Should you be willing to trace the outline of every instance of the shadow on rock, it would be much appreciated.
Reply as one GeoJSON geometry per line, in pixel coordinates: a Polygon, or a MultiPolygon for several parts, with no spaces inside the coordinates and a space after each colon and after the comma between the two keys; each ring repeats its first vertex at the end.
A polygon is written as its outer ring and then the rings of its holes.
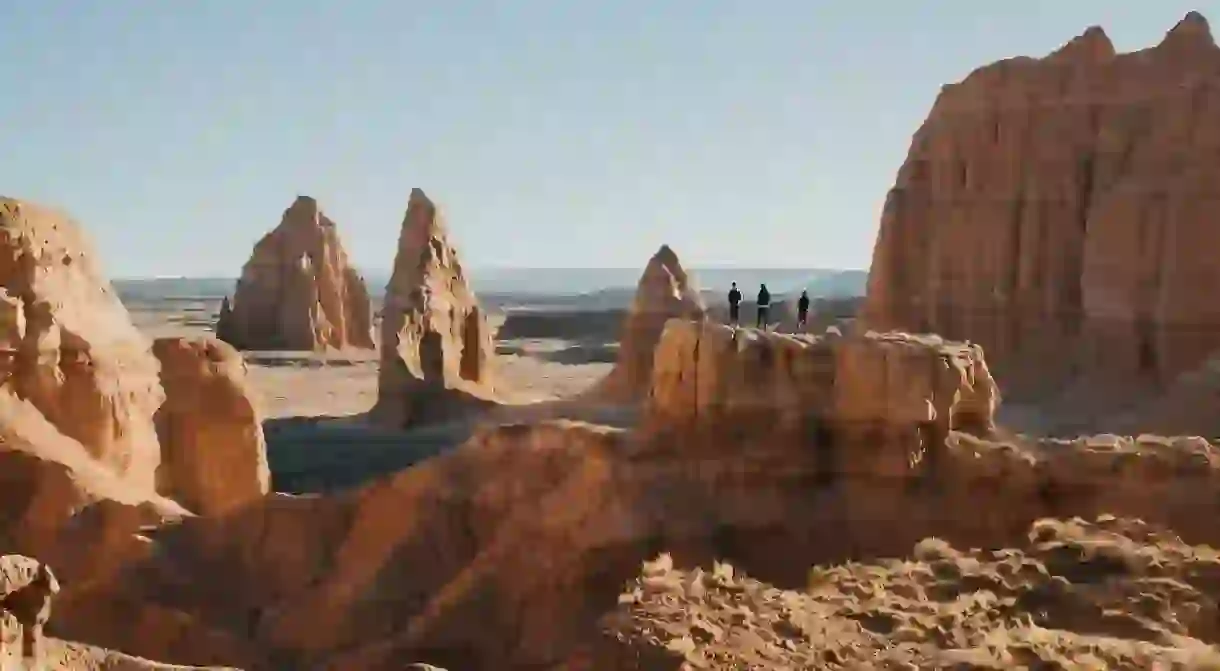
{"type": "Polygon", "coordinates": [[[454,422],[427,426],[409,431],[397,431],[369,425],[358,417],[324,417],[284,417],[264,420],[263,425],[274,491],[295,494],[332,492],[357,486],[377,477],[404,469],[458,446],[470,435],[473,425],[468,422],[454,422]]]}

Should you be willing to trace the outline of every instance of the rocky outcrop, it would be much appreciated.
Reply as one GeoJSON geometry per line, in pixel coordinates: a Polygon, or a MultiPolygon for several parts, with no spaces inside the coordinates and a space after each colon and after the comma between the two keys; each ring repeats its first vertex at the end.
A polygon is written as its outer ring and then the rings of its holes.
{"type": "MultiPolygon", "coordinates": [[[[97,633],[107,628],[123,628],[142,639],[145,650],[169,642],[222,650],[230,660],[243,657],[216,637],[206,646],[196,636],[207,638],[208,627],[182,625],[191,618],[172,606],[156,606],[111,589],[121,568],[155,550],[145,531],[190,515],[181,506],[155,493],[155,478],[161,459],[153,416],[166,397],[158,379],[159,365],[147,340],[138,333],[92,257],[83,234],[71,220],[46,208],[8,199],[0,200],[0,335],[4,381],[0,386],[0,554],[22,554],[53,566],[62,586],[56,605],[56,631],[98,643],[97,633]]],[[[58,667],[49,644],[47,654],[49,668],[81,668],[80,664],[58,667]]],[[[63,650],[80,663],[83,648],[67,645],[63,650]]]]}
{"type": "Polygon", "coordinates": [[[404,427],[442,419],[494,401],[494,349],[490,328],[466,277],[456,250],[450,242],[443,213],[420,189],[413,189],[401,229],[392,275],[385,295],[381,331],[381,359],[378,383],[378,399],[371,417],[383,426],[404,427]]]}
{"type": "Polygon", "coordinates": [[[685,440],[696,450],[747,449],[756,453],[766,449],[791,450],[794,444],[867,442],[870,437],[889,447],[910,443],[918,453],[891,452],[903,471],[925,446],[942,444],[950,430],[969,430],[986,436],[994,430],[994,412],[1000,396],[979,348],[945,341],[937,337],[869,333],[859,336],[811,336],[776,334],[709,323],[671,320],[657,349],[645,424],[648,431],[668,436],[658,444],[685,440]]]}
{"type": "Polygon", "coordinates": [[[313,198],[300,196],[285,210],[280,224],[256,243],[250,258],[243,267],[232,301],[225,300],[215,329],[218,337],[241,350],[294,350],[317,351],[347,348],[373,349],[371,302],[364,280],[351,265],[339,237],[336,224],[323,214],[313,198]]]}
{"type": "MultiPolygon", "coordinates": [[[[201,667],[169,666],[129,656],[110,650],[60,640],[44,636],[44,630],[52,613],[52,604],[61,590],[58,579],[48,565],[23,555],[2,555],[0,559],[0,667],[7,669],[36,669],[40,671],[143,671],[205,669],[201,667]]],[[[218,667],[205,667],[214,671],[239,671],[218,667]]]]}
{"type": "Polygon", "coordinates": [[[140,487],[151,489],[160,457],[151,415],[165,398],[157,379],[158,367],[147,339],[136,330],[93,256],[90,244],[75,223],[58,212],[27,202],[0,197],[0,370],[4,389],[31,404],[59,432],[79,442],[96,461],[140,487]]]}
{"type": "Polygon", "coordinates": [[[653,364],[653,353],[667,321],[672,318],[703,319],[705,307],[696,284],[683,268],[675,252],[667,245],[663,245],[649,260],[638,283],[634,299],[623,324],[619,341],[620,346],[615,366],[603,381],[591,393],[608,399],[625,401],[641,399],[647,392],[653,364]]]}
{"type": "Polygon", "coordinates": [[[1188,546],[1179,538],[1138,521],[1105,516],[1095,521],[1039,519],[1017,547],[1000,550],[958,549],[937,538],[922,539],[907,557],[813,567],[807,589],[783,590],[748,577],[727,564],[715,563],[710,570],[677,570],[668,554],[644,565],[642,573],[619,598],[619,610],[604,619],[606,643],[586,668],[609,671],[627,668],[728,670],[746,668],[1003,668],[1024,667],[1139,669],[1185,666],[1206,667],[1220,664],[1213,578],[1220,568],[1216,551],[1188,546]],[[1131,602],[1134,594],[1144,606],[1136,610],[1131,602]]]}
{"type": "Polygon", "coordinates": [[[269,491],[270,476],[260,415],[246,381],[246,369],[242,355],[229,345],[212,338],[189,339],[173,337],[156,339],[152,349],[161,364],[161,378],[167,399],[155,416],[162,452],[161,466],[158,472],[158,491],[200,514],[221,514],[259,499],[269,491]]]}
{"type": "Polygon", "coordinates": [[[42,668],[47,664],[43,629],[50,617],[52,599],[61,590],[58,581],[48,566],[28,557],[17,555],[0,555],[0,626],[3,630],[0,634],[0,659],[7,668],[23,662],[27,667],[42,668]]]}
{"type": "Polygon", "coordinates": [[[1220,346],[1220,306],[1209,297],[1220,284],[1220,265],[1213,260],[1215,194],[1210,186],[1220,174],[1213,149],[1220,143],[1220,116],[1212,113],[1220,97],[1220,56],[1205,19],[1192,11],[1154,48],[1118,55],[1102,30],[1094,27],[1044,59],[1013,58],[979,68],[961,82],[943,88],[926,122],[916,132],[908,155],[887,198],[873,259],[864,318],[869,328],[914,330],[982,343],[1005,389],[1016,397],[1064,386],[1064,376],[1097,377],[1090,392],[1111,394],[1146,381],[1157,385],[1193,368],[1220,346]]]}

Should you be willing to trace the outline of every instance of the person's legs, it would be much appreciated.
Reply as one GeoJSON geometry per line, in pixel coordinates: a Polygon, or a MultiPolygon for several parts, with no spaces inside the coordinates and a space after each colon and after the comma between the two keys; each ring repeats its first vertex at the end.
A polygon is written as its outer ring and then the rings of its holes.
{"type": "Polygon", "coordinates": [[[765,330],[767,323],[768,307],[764,306],[759,306],[757,313],[757,328],[761,328],[765,330]]]}
{"type": "Polygon", "coordinates": [[[730,305],[729,312],[729,320],[732,325],[737,325],[739,321],[739,305],[730,305]]]}

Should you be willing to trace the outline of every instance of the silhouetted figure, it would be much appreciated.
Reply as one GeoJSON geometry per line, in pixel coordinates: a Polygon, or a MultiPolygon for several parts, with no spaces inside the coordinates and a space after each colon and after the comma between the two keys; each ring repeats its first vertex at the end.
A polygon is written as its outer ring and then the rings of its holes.
{"type": "Polygon", "coordinates": [[[767,320],[771,298],[770,294],[765,284],[760,284],[760,289],[757,298],[757,320],[756,327],[766,330],[767,320]]]}
{"type": "Polygon", "coordinates": [[[807,326],[808,313],[810,305],[810,300],[807,294],[807,290],[802,290],[797,306],[798,313],[797,324],[798,329],[803,329],[807,326]]]}
{"type": "Polygon", "coordinates": [[[734,281],[728,293],[729,313],[729,322],[735,326],[739,323],[739,308],[742,296],[734,281]]]}

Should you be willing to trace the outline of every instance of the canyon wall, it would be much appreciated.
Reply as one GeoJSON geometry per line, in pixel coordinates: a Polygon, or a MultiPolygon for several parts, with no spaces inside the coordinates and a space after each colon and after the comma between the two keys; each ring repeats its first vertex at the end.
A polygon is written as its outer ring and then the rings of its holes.
{"type": "Polygon", "coordinates": [[[1220,122],[1220,55],[1205,19],[1192,11],[1155,48],[1119,55],[1101,28],[1091,28],[1046,58],[1012,58],[979,68],[959,83],[945,86],[915,137],[884,207],[862,320],[869,329],[929,332],[982,344],[1006,391],[1040,393],[1078,375],[1097,378],[1092,392],[1107,393],[1164,383],[1198,364],[1220,345],[1220,306],[1210,297],[1220,286],[1220,266],[1213,257],[1220,122]]]}

